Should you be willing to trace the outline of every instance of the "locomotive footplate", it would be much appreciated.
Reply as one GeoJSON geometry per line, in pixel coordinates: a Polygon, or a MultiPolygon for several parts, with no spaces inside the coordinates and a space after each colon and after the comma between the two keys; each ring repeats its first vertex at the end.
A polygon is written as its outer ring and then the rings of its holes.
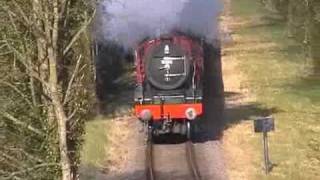
{"type": "MultiPolygon", "coordinates": [[[[136,116],[143,120],[144,121],[148,121],[152,119],[153,122],[161,121],[161,122],[167,119],[168,119],[179,122],[183,122],[187,119],[190,114],[191,113],[187,113],[191,110],[193,114],[194,113],[195,116],[201,116],[203,112],[203,106],[201,102],[197,102],[199,103],[193,103],[173,104],[164,104],[161,109],[161,106],[157,104],[136,104],[135,106],[135,110],[136,116]],[[149,114],[147,116],[143,115],[145,114],[149,114]],[[147,118],[143,118],[144,117],[149,117],[147,118]]],[[[193,116],[192,113],[191,116],[193,116]]]]}
{"type": "Polygon", "coordinates": [[[165,97],[159,97],[160,101],[159,104],[136,104],[136,112],[138,117],[140,114],[140,119],[146,123],[152,129],[153,135],[158,136],[168,134],[174,134],[188,136],[188,126],[190,129],[190,122],[196,119],[196,117],[202,114],[202,104],[200,103],[196,104],[192,103],[188,104],[167,104],[165,97]]]}

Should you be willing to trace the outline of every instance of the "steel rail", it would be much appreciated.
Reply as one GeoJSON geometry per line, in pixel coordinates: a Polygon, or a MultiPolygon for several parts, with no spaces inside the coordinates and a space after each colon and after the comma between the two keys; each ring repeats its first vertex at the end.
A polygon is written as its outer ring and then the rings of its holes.
{"type": "MultiPolygon", "coordinates": [[[[201,180],[201,178],[198,166],[196,159],[194,147],[193,143],[190,141],[188,141],[184,144],[186,145],[185,148],[186,158],[189,170],[192,175],[192,178],[195,180],[201,180]]],[[[154,154],[153,153],[154,149],[152,139],[150,135],[152,134],[150,132],[147,142],[145,156],[146,154],[146,168],[146,179],[149,180],[155,180],[156,178],[154,168],[154,162],[153,158],[154,154]]]]}
{"type": "Polygon", "coordinates": [[[154,170],[153,165],[153,144],[151,138],[149,138],[147,142],[146,153],[146,179],[149,180],[155,180],[154,170]]]}
{"type": "Polygon", "coordinates": [[[187,141],[189,142],[186,142],[186,153],[189,169],[191,172],[194,180],[201,180],[201,176],[199,170],[196,160],[195,154],[194,147],[193,143],[191,141],[187,141]]]}

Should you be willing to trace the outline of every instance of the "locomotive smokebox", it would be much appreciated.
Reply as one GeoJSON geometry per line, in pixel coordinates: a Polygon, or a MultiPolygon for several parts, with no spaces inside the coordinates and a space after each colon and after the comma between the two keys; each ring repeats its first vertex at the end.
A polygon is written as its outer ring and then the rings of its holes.
{"type": "Polygon", "coordinates": [[[159,89],[165,90],[169,90],[176,89],[180,87],[185,83],[189,76],[191,71],[191,59],[186,50],[170,41],[165,41],[152,48],[146,56],[144,61],[145,63],[147,80],[155,87],[159,89]]]}

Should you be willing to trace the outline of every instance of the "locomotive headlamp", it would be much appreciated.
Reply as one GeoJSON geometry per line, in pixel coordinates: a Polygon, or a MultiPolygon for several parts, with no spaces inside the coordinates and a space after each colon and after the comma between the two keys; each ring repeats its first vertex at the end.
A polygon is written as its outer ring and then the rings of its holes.
{"type": "Polygon", "coordinates": [[[150,121],[152,118],[152,113],[149,109],[145,109],[141,111],[140,115],[140,119],[143,121],[150,121]]]}
{"type": "Polygon", "coordinates": [[[188,120],[192,120],[196,119],[197,115],[197,113],[195,109],[193,108],[188,108],[185,112],[186,117],[188,120]]]}

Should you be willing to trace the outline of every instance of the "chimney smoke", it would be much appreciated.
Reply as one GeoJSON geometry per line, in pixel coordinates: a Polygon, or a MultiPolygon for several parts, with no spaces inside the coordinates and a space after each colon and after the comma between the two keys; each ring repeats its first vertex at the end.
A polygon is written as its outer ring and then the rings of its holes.
{"type": "Polygon", "coordinates": [[[111,42],[116,43],[127,48],[132,48],[140,41],[148,37],[154,37],[169,33],[175,30],[199,36],[204,38],[209,42],[218,38],[218,34],[217,19],[222,9],[222,3],[218,0],[102,0],[99,9],[97,20],[97,24],[95,32],[96,39],[101,43],[106,42],[111,42]]]}

